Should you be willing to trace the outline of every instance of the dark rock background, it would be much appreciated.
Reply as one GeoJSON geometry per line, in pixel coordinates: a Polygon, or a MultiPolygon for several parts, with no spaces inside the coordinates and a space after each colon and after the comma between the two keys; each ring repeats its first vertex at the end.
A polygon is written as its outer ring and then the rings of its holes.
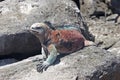
{"type": "Polygon", "coordinates": [[[118,0],[0,0],[0,66],[1,64],[0,71],[0,80],[54,80],[120,80],[120,40],[120,1],[118,0]],[[95,46],[86,47],[82,50],[76,52],[72,54],[64,56],[59,56],[56,63],[47,69],[48,70],[42,73],[43,74],[36,72],[36,70],[35,65],[39,63],[39,61],[34,61],[41,57],[41,55],[34,56],[35,54],[40,54],[41,47],[39,42],[38,40],[34,35],[30,34],[28,30],[30,26],[31,25],[36,22],[42,22],[44,21],[49,21],[57,28],[68,25],[71,25],[79,29],[86,38],[87,39],[95,41],[97,44],[96,48],[95,46]],[[79,13],[79,9],[80,9],[84,23],[83,25],[81,18],[81,17],[79,13]],[[25,58],[30,56],[33,56],[19,62],[18,61],[25,58]],[[5,64],[9,64],[9,65],[5,65],[5,64]],[[1,66],[4,65],[6,66],[1,66]]]}

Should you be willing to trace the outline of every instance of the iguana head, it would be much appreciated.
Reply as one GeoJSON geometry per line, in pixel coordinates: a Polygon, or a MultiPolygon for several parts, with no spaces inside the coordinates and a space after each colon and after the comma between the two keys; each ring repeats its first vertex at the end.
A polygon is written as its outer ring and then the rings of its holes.
{"type": "Polygon", "coordinates": [[[31,25],[30,30],[30,32],[36,36],[40,41],[41,43],[44,42],[44,41],[47,36],[49,32],[49,27],[44,23],[33,23],[35,24],[31,25]]]}
{"type": "Polygon", "coordinates": [[[30,28],[30,30],[31,32],[37,34],[35,33],[43,34],[48,30],[55,30],[55,29],[49,21],[44,21],[46,22],[38,23],[34,23],[30,28]]]}
{"type": "Polygon", "coordinates": [[[49,28],[46,24],[42,23],[34,23],[32,26],[31,24],[30,31],[31,32],[34,34],[41,34],[39,35],[45,34],[45,33],[49,28]]]}

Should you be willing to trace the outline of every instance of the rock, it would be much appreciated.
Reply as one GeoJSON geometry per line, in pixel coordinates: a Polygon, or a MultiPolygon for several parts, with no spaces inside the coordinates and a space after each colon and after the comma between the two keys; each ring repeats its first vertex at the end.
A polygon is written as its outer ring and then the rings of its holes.
{"type": "Polygon", "coordinates": [[[78,4],[77,5],[79,4],[80,5],[80,9],[84,16],[88,18],[90,17],[90,18],[94,19],[98,18],[96,19],[104,19],[105,21],[105,15],[107,17],[108,15],[108,17],[112,15],[113,14],[120,14],[120,10],[119,6],[120,8],[119,4],[120,4],[119,0],[72,0],[74,1],[78,4]]]}
{"type": "Polygon", "coordinates": [[[120,16],[117,14],[113,14],[109,16],[105,19],[108,21],[115,23],[117,25],[118,24],[119,26],[120,22],[120,16]]]}
{"type": "MultiPolygon", "coordinates": [[[[9,34],[5,34],[5,33],[0,35],[0,55],[6,55],[11,54],[11,53],[16,55],[17,53],[18,56],[22,54],[24,54],[24,56],[34,54],[40,53],[40,43],[39,42],[34,36],[27,32],[23,32],[17,33],[17,32],[13,34],[7,33],[9,34]]],[[[14,33],[14,30],[13,31],[14,33]]]]}
{"type": "Polygon", "coordinates": [[[120,40],[120,31],[119,33],[120,29],[119,25],[115,25],[115,24],[108,21],[106,22],[102,20],[95,20],[97,21],[93,20],[87,20],[89,21],[88,24],[90,32],[95,36],[95,42],[98,43],[102,43],[98,46],[105,49],[106,49],[106,50],[110,48],[116,43],[120,40]]]}
{"type": "Polygon", "coordinates": [[[37,57],[41,58],[41,55],[30,58],[27,59],[16,63],[0,67],[0,79],[3,80],[14,80],[12,79],[19,80],[54,80],[109,80],[110,76],[112,76],[112,80],[119,80],[120,78],[116,76],[119,75],[120,75],[119,71],[120,67],[120,63],[119,58],[116,58],[116,56],[114,54],[102,49],[92,46],[91,47],[87,47],[82,50],[79,51],[63,57],[63,56],[58,57],[58,58],[55,64],[49,67],[47,70],[42,73],[38,73],[36,70],[35,65],[39,63],[38,61],[34,62],[32,61],[36,60],[37,57]]]}
{"type": "Polygon", "coordinates": [[[112,10],[114,14],[115,13],[120,14],[120,0],[110,0],[109,5],[109,6],[112,10]]]}
{"type": "MultiPolygon", "coordinates": [[[[110,8],[109,4],[110,4],[112,0],[97,0],[93,1],[93,3],[90,3],[90,1],[92,2],[92,0],[86,1],[87,0],[80,0],[83,1],[83,5],[81,2],[81,12],[86,16],[86,20],[84,21],[86,21],[88,26],[89,26],[89,30],[91,34],[92,33],[95,37],[95,42],[100,44],[99,47],[100,47],[107,50],[107,49],[111,48],[114,44],[118,42],[120,38],[120,34],[119,36],[120,32],[119,33],[120,28],[119,25],[120,21],[119,14],[117,13],[111,12],[112,8],[110,8]],[[106,15],[106,22],[105,20],[105,16],[104,12],[106,11],[107,12],[106,15]],[[89,11],[92,11],[92,13],[89,13],[89,11]],[[92,5],[91,7],[88,5],[92,5]],[[110,14],[109,12],[110,9],[110,14]],[[102,13],[103,15],[100,14],[102,13]],[[115,23],[116,21],[116,25],[115,23]],[[96,14],[97,13],[99,14],[96,14]]],[[[112,1],[114,2],[114,0],[112,1]]],[[[115,0],[116,1],[118,0],[115,0]]]]}
{"type": "Polygon", "coordinates": [[[111,14],[111,10],[108,8],[107,1],[105,3],[105,0],[80,0],[81,2],[80,1],[81,6],[80,4],[81,9],[80,7],[82,13],[83,13],[84,16],[89,17],[93,17],[94,16],[98,18],[105,16],[105,12],[107,16],[108,15],[111,14]]]}
{"type": "Polygon", "coordinates": [[[115,21],[116,17],[119,15],[117,14],[113,14],[109,16],[106,18],[106,20],[111,21],[111,20],[115,21]]]}
{"type": "Polygon", "coordinates": [[[118,16],[117,21],[118,26],[120,23],[120,16],[118,16]]]}
{"type": "Polygon", "coordinates": [[[17,60],[13,58],[9,58],[11,59],[4,59],[0,60],[0,66],[2,66],[8,64],[14,63],[18,61],[17,60]]]}
{"type": "Polygon", "coordinates": [[[120,41],[116,42],[110,49],[107,50],[113,53],[115,53],[116,56],[120,57],[120,41]]]}
{"type": "Polygon", "coordinates": [[[95,9],[94,5],[94,1],[92,0],[80,0],[80,6],[81,12],[82,12],[84,16],[89,16],[94,13],[95,9]]]}
{"type": "Polygon", "coordinates": [[[80,0],[73,0],[77,5],[80,10],[80,0]]]}
{"type": "MultiPolygon", "coordinates": [[[[28,29],[33,23],[38,22],[49,21],[57,27],[58,26],[65,24],[74,24],[80,26],[79,23],[80,22],[79,17],[76,11],[78,9],[76,5],[73,1],[67,0],[30,0],[7,0],[0,2],[0,55],[15,54],[27,54],[27,55],[31,54],[35,54],[40,53],[40,49],[41,47],[39,42],[38,39],[28,32],[28,29]]],[[[85,28],[84,30],[86,30],[85,28]]]]}
{"type": "Polygon", "coordinates": [[[0,2],[3,1],[5,0],[0,0],[0,2]]]}

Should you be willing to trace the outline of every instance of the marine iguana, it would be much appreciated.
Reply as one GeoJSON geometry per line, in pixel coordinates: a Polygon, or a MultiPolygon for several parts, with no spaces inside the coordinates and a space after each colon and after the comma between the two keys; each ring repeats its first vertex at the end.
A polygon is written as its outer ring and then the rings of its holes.
{"type": "Polygon", "coordinates": [[[55,29],[50,23],[51,22],[45,22],[41,23],[34,23],[30,28],[30,32],[36,36],[39,40],[42,46],[42,51],[43,59],[45,59],[42,64],[38,64],[37,67],[37,71],[39,72],[43,72],[43,70],[47,68],[52,64],[55,62],[56,58],[58,55],[59,54],[69,54],[79,50],[86,46],[93,45],[94,45],[94,42],[90,41],[85,39],[83,35],[78,31],[73,29],[71,30],[67,29],[69,30],[66,29],[60,30],[55,29]]]}

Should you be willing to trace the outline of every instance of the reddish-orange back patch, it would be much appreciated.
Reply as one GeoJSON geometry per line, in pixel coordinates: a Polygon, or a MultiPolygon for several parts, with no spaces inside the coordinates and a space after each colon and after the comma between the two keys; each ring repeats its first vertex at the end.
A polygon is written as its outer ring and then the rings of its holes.
{"type": "Polygon", "coordinates": [[[52,31],[49,37],[51,38],[51,43],[56,44],[56,46],[57,50],[61,53],[70,53],[78,50],[84,47],[84,40],[85,40],[83,36],[79,31],[75,30],[54,30],[56,31],[52,31]]]}

